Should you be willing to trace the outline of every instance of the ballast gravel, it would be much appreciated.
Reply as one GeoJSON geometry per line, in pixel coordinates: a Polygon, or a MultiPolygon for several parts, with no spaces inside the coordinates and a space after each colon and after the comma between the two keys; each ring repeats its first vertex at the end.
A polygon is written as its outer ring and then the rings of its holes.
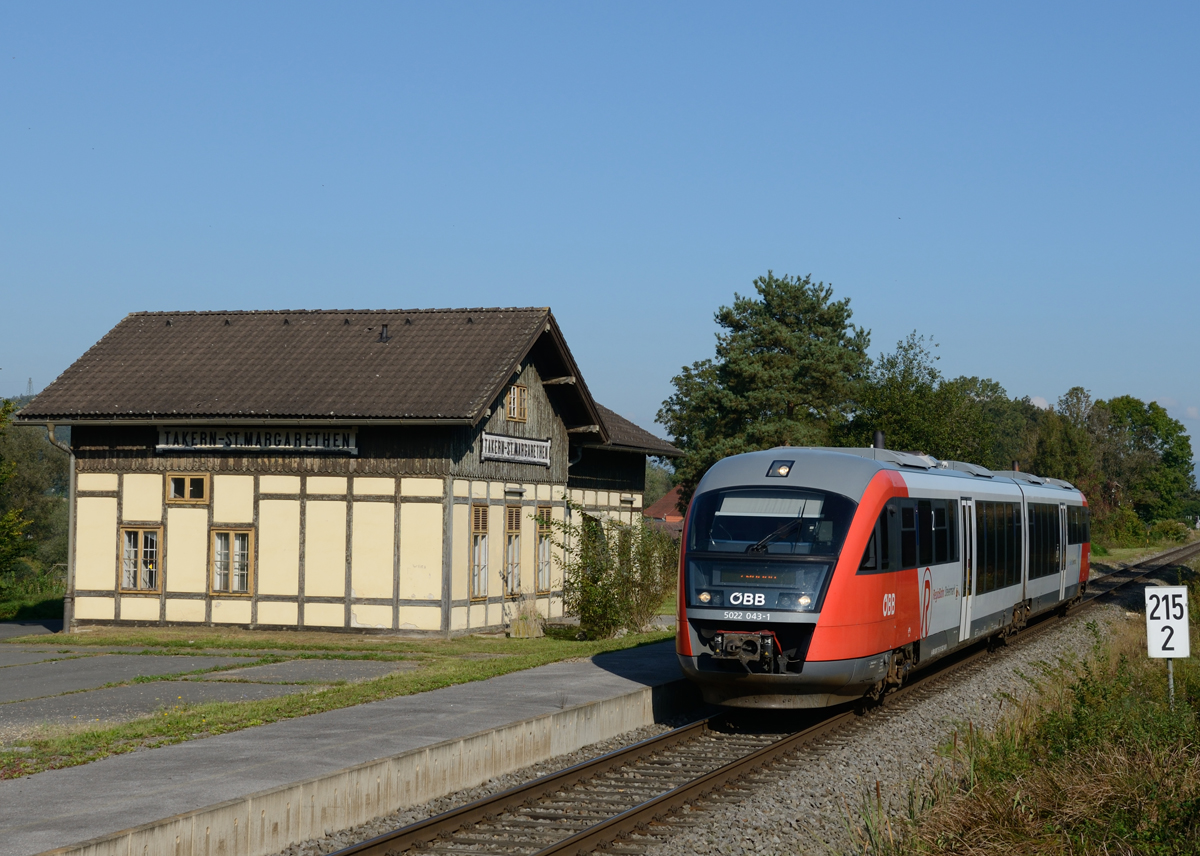
{"type": "MultiPolygon", "coordinates": [[[[978,663],[903,700],[886,705],[832,736],[820,750],[809,750],[757,776],[752,792],[744,798],[705,803],[682,815],[690,824],[662,838],[637,838],[625,841],[622,850],[639,850],[650,856],[765,854],[837,854],[863,852],[861,813],[864,804],[880,802],[891,817],[906,816],[909,800],[946,766],[938,751],[958,729],[993,729],[1004,711],[1032,691],[1031,682],[1065,656],[1086,657],[1096,639],[1086,625],[1093,621],[1103,625],[1126,614],[1122,606],[1110,605],[1093,609],[1085,621],[1077,618],[1010,647],[1001,648],[978,663]]],[[[292,845],[277,856],[321,856],[667,731],[686,722],[686,718],[639,729],[423,804],[408,808],[363,825],[292,845]]]]}
{"type": "Polygon", "coordinates": [[[891,708],[887,705],[833,736],[819,758],[809,751],[788,762],[789,770],[775,769],[759,775],[770,782],[738,802],[707,803],[684,815],[698,824],[664,840],[636,840],[647,856],[691,856],[695,854],[844,854],[865,852],[861,812],[865,803],[875,806],[877,798],[892,818],[907,816],[909,799],[946,766],[938,751],[957,730],[994,728],[1003,712],[1032,691],[1029,678],[1040,678],[1042,666],[1055,666],[1063,656],[1085,657],[1096,641],[1086,625],[1094,620],[1102,630],[1111,621],[1126,614],[1122,607],[1109,604],[1018,644],[994,652],[964,674],[953,675],[891,708]]]}

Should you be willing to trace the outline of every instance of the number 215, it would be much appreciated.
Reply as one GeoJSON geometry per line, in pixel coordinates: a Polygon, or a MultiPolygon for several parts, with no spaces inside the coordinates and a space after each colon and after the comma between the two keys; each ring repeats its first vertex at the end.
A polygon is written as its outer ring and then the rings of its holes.
{"type": "MultiPolygon", "coordinates": [[[[1155,621],[1164,620],[1168,621],[1175,620],[1183,620],[1185,612],[1182,594],[1175,593],[1170,595],[1162,595],[1150,594],[1149,599],[1153,605],[1148,618],[1155,621]],[[1160,606],[1164,614],[1160,617],[1159,612],[1160,606]]],[[[1161,628],[1167,634],[1162,646],[1162,651],[1174,651],[1175,647],[1171,645],[1175,630],[1168,625],[1161,628]]]]}

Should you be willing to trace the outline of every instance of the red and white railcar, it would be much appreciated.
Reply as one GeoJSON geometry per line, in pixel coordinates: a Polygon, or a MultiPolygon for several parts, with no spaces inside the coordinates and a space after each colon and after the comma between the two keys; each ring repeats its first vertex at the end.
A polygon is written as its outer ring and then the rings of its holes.
{"type": "Polygon", "coordinates": [[[677,650],[684,672],[702,688],[706,701],[737,707],[798,708],[833,705],[883,693],[914,670],[962,646],[1021,628],[1032,617],[1081,597],[1089,572],[1089,524],[1086,498],[1070,483],[1019,472],[994,472],[978,466],[883,449],[779,448],[731,457],[713,466],[698,485],[686,518],[680,571],[677,650]]]}

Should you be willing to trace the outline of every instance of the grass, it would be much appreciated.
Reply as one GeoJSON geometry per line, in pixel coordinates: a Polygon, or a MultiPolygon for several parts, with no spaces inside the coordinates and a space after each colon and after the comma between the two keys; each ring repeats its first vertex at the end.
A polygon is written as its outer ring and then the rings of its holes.
{"type": "MultiPolygon", "coordinates": [[[[872,851],[1009,856],[1013,854],[1191,854],[1200,852],[1200,673],[1194,659],[1175,662],[1176,706],[1172,711],[1167,702],[1165,663],[1146,657],[1144,617],[1138,615],[1114,621],[1105,633],[1091,623],[1095,644],[1089,655],[1045,665],[1035,683],[1038,691],[1015,707],[994,732],[983,734],[966,724],[945,748],[949,778],[920,787],[931,806],[914,814],[915,820],[893,823],[883,836],[869,804],[860,814],[861,837],[873,841],[872,851]]],[[[1197,644],[1196,625],[1192,627],[1193,645],[1197,644]]],[[[1200,589],[1193,585],[1193,603],[1200,589]]]]}
{"type": "MultiPolygon", "coordinates": [[[[1126,547],[1116,547],[1094,544],[1092,548],[1092,560],[1094,564],[1115,565],[1119,563],[1134,564],[1150,556],[1181,546],[1179,541],[1163,540],[1140,546],[1126,547]]],[[[1192,532],[1189,540],[1195,540],[1197,534],[1192,532]]]]}
{"type": "MultiPolygon", "coordinates": [[[[269,632],[214,628],[96,628],[92,633],[73,635],[69,644],[57,637],[52,644],[73,649],[133,647],[149,653],[238,652],[292,652],[298,656],[365,659],[418,659],[422,668],[365,681],[265,700],[181,705],[122,724],[47,727],[21,741],[21,747],[0,748],[0,780],[92,762],[109,756],[221,734],[268,723],[489,678],[550,663],[649,644],[672,638],[670,632],[629,635],[620,639],[576,641],[570,633],[554,633],[538,639],[513,639],[497,636],[468,636],[449,639],[360,636],[313,632],[269,632]]],[[[45,637],[25,637],[24,641],[45,644],[45,637]]]]}

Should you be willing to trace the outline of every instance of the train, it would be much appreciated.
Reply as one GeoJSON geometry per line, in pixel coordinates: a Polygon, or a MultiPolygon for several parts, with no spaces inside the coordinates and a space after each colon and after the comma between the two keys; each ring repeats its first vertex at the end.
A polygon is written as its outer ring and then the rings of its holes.
{"type": "Polygon", "coordinates": [[[877,699],[903,684],[914,671],[975,642],[1003,640],[1046,611],[1064,610],[1083,596],[1089,575],[1090,521],[1086,496],[1068,481],[1017,471],[993,471],[978,465],[882,448],[779,448],[728,457],[712,466],[698,484],[686,513],[680,553],[676,649],[685,676],[698,685],[706,702],[734,708],[818,708],[877,699]]]}

